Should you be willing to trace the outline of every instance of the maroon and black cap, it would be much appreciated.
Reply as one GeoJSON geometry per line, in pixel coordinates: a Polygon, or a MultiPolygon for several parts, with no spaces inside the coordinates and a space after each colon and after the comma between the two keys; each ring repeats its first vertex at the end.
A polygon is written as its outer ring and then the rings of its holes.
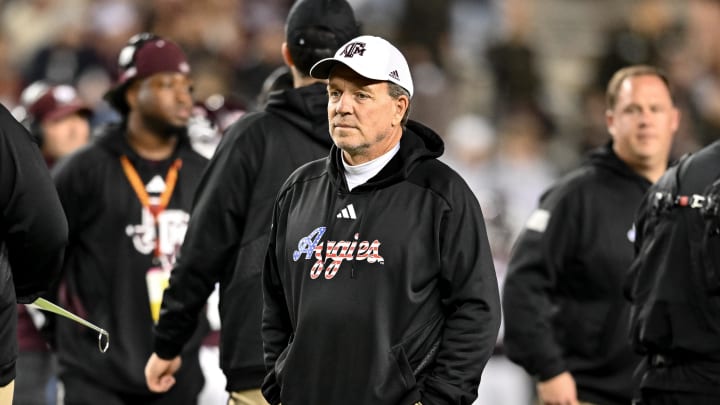
{"type": "Polygon", "coordinates": [[[147,78],[155,74],[169,72],[176,72],[186,74],[190,74],[190,67],[186,56],[182,49],[173,41],[146,32],[134,35],[119,53],[118,60],[119,76],[115,86],[105,94],[105,99],[115,108],[124,114],[129,110],[125,98],[125,91],[132,81],[147,78]]]}

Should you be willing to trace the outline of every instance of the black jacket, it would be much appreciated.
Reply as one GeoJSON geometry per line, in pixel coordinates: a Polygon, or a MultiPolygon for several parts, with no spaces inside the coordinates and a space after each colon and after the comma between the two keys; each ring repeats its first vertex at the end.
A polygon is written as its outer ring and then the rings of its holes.
{"type": "Polygon", "coordinates": [[[164,295],[161,319],[156,329],[155,352],[164,359],[177,355],[194,329],[197,318],[216,282],[220,282],[221,350],[221,366],[227,378],[227,391],[236,391],[260,387],[265,372],[260,331],[262,305],[261,274],[271,223],[272,204],[282,184],[293,171],[303,164],[327,155],[332,142],[328,131],[326,86],[320,83],[300,88],[271,93],[266,111],[247,114],[229,128],[201,181],[185,241],[168,289],[164,295]]]}
{"type": "Polygon", "coordinates": [[[720,395],[720,288],[720,245],[718,205],[720,195],[720,142],[716,142],[681,160],[679,164],[673,167],[650,189],[638,213],[638,233],[636,243],[637,254],[628,277],[628,295],[632,303],[631,334],[632,343],[638,352],[648,355],[661,354],[673,363],[666,367],[649,369],[643,380],[642,386],[663,390],[703,393],[720,395]],[[714,212],[704,216],[707,204],[714,204],[714,212]]]}
{"type": "Polygon", "coordinates": [[[632,374],[640,359],[632,351],[627,338],[629,306],[623,296],[624,277],[633,257],[634,215],[644,194],[651,183],[636,173],[616,156],[610,144],[593,151],[584,165],[565,176],[541,197],[539,207],[529,218],[513,249],[503,292],[503,305],[505,324],[504,342],[508,357],[537,379],[544,381],[568,370],[576,380],[579,400],[600,404],[629,404],[632,398],[632,374]]]}
{"type": "Polygon", "coordinates": [[[401,139],[399,153],[371,180],[348,192],[339,150],[334,147],[328,157],[302,167],[292,175],[279,194],[274,213],[267,259],[263,272],[264,307],[263,336],[268,373],[262,391],[271,404],[308,405],[407,405],[422,400],[423,404],[442,405],[470,404],[474,400],[483,369],[493,349],[499,326],[499,299],[495,275],[482,214],[477,201],[461,177],[436,159],[444,151],[441,139],[429,129],[411,120],[401,139]]]}
{"type": "Polygon", "coordinates": [[[6,386],[15,376],[15,361],[18,351],[16,336],[17,310],[16,303],[30,303],[41,293],[47,290],[59,274],[64,249],[67,242],[67,223],[59,200],[46,165],[37,145],[28,131],[16,121],[5,107],[0,104],[0,218],[0,386],[6,386]]]}
{"type": "MultiPolygon", "coordinates": [[[[186,136],[181,136],[172,158],[159,162],[150,162],[140,158],[128,145],[124,126],[109,126],[100,138],[56,166],[53,171],[57,188],[68,219],[70,235],[63,272],[63,277],[58,299],[64,306],[110,332],[110,349],[105,353],[99,353],[96,332],[63,318],[57,320],[57,347],[61,373],[78,375],[106,389],[129,394],[148,394],[143,368],[152,351],[153,336],[146,275],[150,268],[157,266],[154,255],[156,231],[161,237],[161,251],[163,259],[172,262],[184,236],[193,197],[207,160],[192,149],[186,136]],[[143,211],[140,201],[123,171],[120,160],[121,155],[127,155],[146,186],[152,180],[164,179],[171,163],[177,158],[182,159],[182,165],[168,206],[158,219],[160,230],[153,226],[152,217],[143,211]]],[[[198,391],[202,388],[203,379],[198,360],[199,343],[207,329],[199,328],[192,344],[187,346],[177,383],[198,391]]]]}

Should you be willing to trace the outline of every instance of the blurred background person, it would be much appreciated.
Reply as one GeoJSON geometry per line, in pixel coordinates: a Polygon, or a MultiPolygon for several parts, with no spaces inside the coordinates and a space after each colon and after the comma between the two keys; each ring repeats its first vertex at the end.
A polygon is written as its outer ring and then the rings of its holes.
{"type": "Polygon", "coordinates": [[[511,254],[503,295],[505,322],[505,346],[509,359],[522,366],[535,380],[540,404],[626,405],[631,402],[633,393],[633,374],[641,359],[633,353],[628,340],[629,304],[624,298],[622,286],[633,255],[634,215],[650,185],[664,173],[680,115],[673,102],[669,81],[663,72],[652,66],[639,65],[620,69],[607,85],[606,124],[612,139],[605,145],[593,151],[583,165],[562,178],[541,196],[538,208],[529,216],[511,254]]]}
{"type": "Polygon", "coordinates": [[[162,295],[185,235],[192,201],[207,160],[193,149],[187,136],[187,125],[193,106],[191,71],[186,55],[175,42],[147,32],[132,36],[118,55],[120,78],[105,97],[123,118],[121,122],[102,127],[95,141],[54,168],[55,183],[68,220],[71,241],[66,250],[62,281],[57,292],[62,305],[114,334],[113,347],[104,354],[96,350],[96,338],[65,319],[57,319],[55,338],[60,369],[59,376],[64,392],[63,403],[68,405],[91,404],[195,404],[204,382],[198,356],[201,341],[208,331],[203,321],[183,353],[183,368],[177,375],[177,387],[164,395],[147,390],[143,369],[152,345],[152,329],[158,318],[162,295]]]}
{"type": "Polygon", "coordinates": [[[91,128],[92,110],[81,98],[75,88],[70,85],[53,85],[40,81],[31,84],[23,92],[21,96],[21,106],[16,114],[38,140],[44,157],[49,167],[53,166],[56,162],[85,145],[91,140],[91,128]]]}

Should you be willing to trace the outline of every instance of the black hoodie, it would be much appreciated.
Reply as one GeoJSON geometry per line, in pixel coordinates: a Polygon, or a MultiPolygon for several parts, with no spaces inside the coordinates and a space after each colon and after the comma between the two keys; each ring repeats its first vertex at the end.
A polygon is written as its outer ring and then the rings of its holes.
{"type": "Polygon", "coordinates": [[[402,136],[398,153],[375,177],[348,192],[339,150],[334,147],[328,157],[302,167],[288,179],[277,199],[263,279],[264,300],[263,335],[268,373],[262,391],[271,404],[296,405],[405,405],[420,402],[437,405],[470,404],[476,396],[481,373],[493,349],[499,326],[499,299],[495,275],[481,210],[475,197],[458,174],[436,159],[444,151],[441,139],[429,129],[410,120],[402,136]]]}
{"type": "Polygon", "coordinates": [[[720,395],[720,241],[717,230],[719,217],[713,206],[717,207],[720,173],[720,141],[716,141],[697,152],[683,157],[678,164],[670,168],[647,193],[638,212],[637,225],[636,255],[626,281],[626,294],[631,301],[631,339],[635,350],[649,357],[656,354],[664,356],[667,364],[648,367],[643,377],[641,387],[666,392],[700,393],[716,397],[720,395]]]}
{"type": "Polygon", "coordinates": [[[185,240],[168,288],[163,299],[162,314],[156,329],[155,351],[162,358],[171,358],[177,355],[192,333],[198,318],[216,282],[220,282],[221,350],[221,366],[227,378],[227,391],[237,391],[260,387],[265,372],[260,331],[262,305],[261,272],[271,224],[272,205],[279,189],[290,174],[304,163],[326,156],[332,143],[328,130],[326,85],[319,83],[308,86],[270,93],[266,111],[247,114],[229,128],[201,180],[185,240]]]}
{"type": "MultiPolygon", "coordinates": [[[[154,253],[156,236],[160,238],[160,251],[163,259],[172,262],[182,241],[194,193],[207,160],[192,149],[186,136],[181,136],[172,157],[164,161],[152,162],[141,158],[130,148],[126,136],[126,128],[121,125],[112,125],[103,129],[103,134],[92,144],[78,151],[53,168],[55,183],[68,220],[70,239],[63,268],[63,282],[58,299],[63,306],[109,332],[111,339],[107,353],[99,352],[97,332],[64,318],[57,319],[57,348],[62,375],[73,375],[118,393],[149,395],[144,374],[144,367],[152,351],[152,321],[146,281],[146,272],[157,265],[154,253]],[[158,226],[154,226],[151,216],[143,209],[140,201],[124,173],[120,159],[121,154],[127,156],[151,194],[153,188],[148,185],[164,179],[172,162],[178,158],[183,161],[167,208],[158,216],[158,226]]],[[[184,353],[183,368],[177,376],[179,386],[197,394],[202,388],[203,378],[198,359],[198,351],[205,328],[198,328],[196,335],[184,353]]]]}
{"type": "Polygon", "coordinates": [[[539,380],[544,381],[568,370],[576,380],[579,400],[599,404],[629,404],[632,398],[633,372],[640,360],[630,347],[628,337],[629,304],[623,297],[624,278],[633,257],[634,215],[651,183],[636,173],[615,155],[610,144],[592,152],[585,164],[564,177],[541,197],[539,208],[531,215],[512,252],[503,293],[503,308],[505,320],[504,344],[509,358],[539,380]]]}

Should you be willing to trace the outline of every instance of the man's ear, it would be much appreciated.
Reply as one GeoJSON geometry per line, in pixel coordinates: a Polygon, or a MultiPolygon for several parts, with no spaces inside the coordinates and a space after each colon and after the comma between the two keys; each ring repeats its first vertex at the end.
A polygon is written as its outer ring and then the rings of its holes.
{"type": "Polygon", "coordinates": [[[393,117],[393,125],[400,125],[405,114],[405,113],[409,107],[409,99],[406,95],[402,95],[395,100],[395,105],[397,109],[396,112],[395,117],[393,117]]]}
{"type": "Polygon", "coordinates": [[[615,130],[614,126],[614,122],[615,118],[613,111],[609,109],[607,109],[605,113],[605,120],[607,129],[611,136],[612,137],[614,137],[615,130]]]}
{"type": "Polygon", "coordinates": [[[134,110],[137,104],[138,93],[139,85],[139,80],[133,83],[126,89],[124,97],[125,97],[128,107],[129,105],[130,110],[134,110]]]}
{"type": "Polygon", "coordinates": [[[286,42],[283,42],[281,46],[281,52],[284,62],[288,67],[292,67],[294,66],[294,62],[293,60],[286,42]]]}

